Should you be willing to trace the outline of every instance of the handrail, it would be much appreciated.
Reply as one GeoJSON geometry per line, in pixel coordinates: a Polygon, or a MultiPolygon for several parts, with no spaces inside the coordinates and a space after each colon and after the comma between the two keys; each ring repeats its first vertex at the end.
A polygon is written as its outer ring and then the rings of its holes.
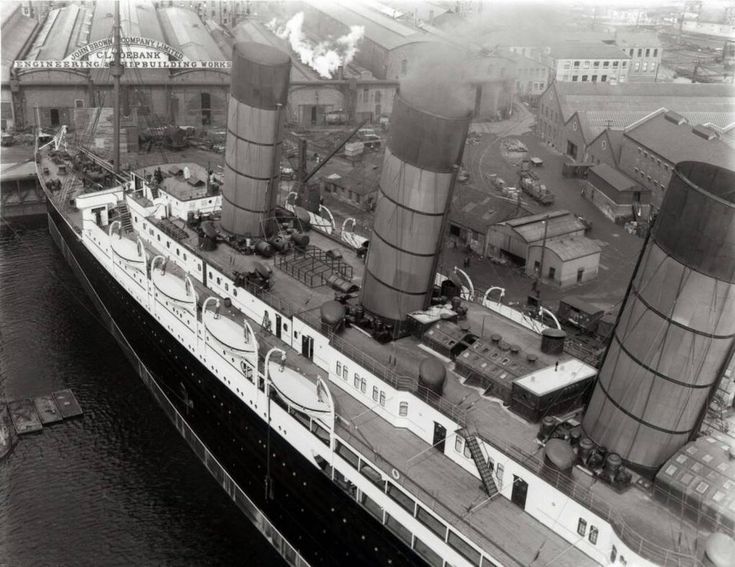
{"type": "MultiPolygon", "coordinates": [[[[480,530],[466,517],[460,515],[449,507],[441,498],[442,492],[429,492],[411,478],[409,473],[393,463],[380,454],[371,451],[369,446],[357,435],[358,428],[341,420],[346,426],[346,435],[337,435],[337,440],[344,440],[365,455],[373,455],[372,462],[380,467],[386,476],[391,476],[390,482],[401,486],[416,498],[422,507],[427,508],[435,512],[452,526],[463,525],[462,533],[476,542],[481,541],[480,538],[491,541],[512,560],[512,556],[502,548],[502,544],[490,539],[487,534],[480,530]],[[394,470],[398,473],[397,477],[387,472],[394,470]]],[[[515,535],[508,531],[507,537],[510,541],[515,535]]],[[[507,529],[500,524],[498,529],[507,529]]],[[[481,548],[481,544],[475,543],[481,548]]]]}
{"type": "MultiPolygon", "coordinates": [[[[335,333],[331,331],[327,334],[331,346],[346,355],[379,378],[397,390],[411,392],[418,398],[437,409],[462,427],[466,426],[466,410],[449,401],[422,385],[415,379],[398,373],[393,369],[360,350],[335,333]]],[[[314,328],[319,330],[320,324],[316,314],[312,312],[298,314],[303,321],[314,328]]]]}
{"type": "MultiPolygon", "coordinates": [[[[484,435],[478,435],[486,442],[535,474],[554,487],[600,516],[604,521],[608,522],[621,540],[634,552],[641,556],[667,567],[703,567],[702,562],[694,556],[668,549],[648,540],[626,522],[624,518],[604,501],[570,478],[545,466],[537,457],[498,438],[489,439],[484,435]]],[[[331,346],[343,353],[382,380],[397,390],[410,392],[456,422],[461,428],[474,427],[468,424],[465,410],[419,384],[417,380],[400,374],[383,363],[361,351],[332,331],[328,335],[331,346]]],[[[295,316],[316,330],[322,329],[318,315],[313,311],[296,312],[293,305],[268,291],[247,282],[243,286],[252,294],[288,316],[295,316]]],[[[405,474],[400,474],[401,484],[411,485],[411,491],[426,502],[434,501],[451,517],[461,520],[479,535],[484,536],[440,501],[435,495],[429,494],[405,474]]],[[[354,434],[350,434],[350,439],[365,448],[368,454],[373,454],[375,459],[402,473],[400,469],[378,454],[354,434]]],[[[477,293],[476,303],[486,294],[477,293]]]]}
{"type": "MultiPolygon", "coordinates": [[[[703,563],[694,555],[676,551],[666,548],[647,539],[636,529],[630,526],[623,516],[603,500],[593,495],[591,491],[578,483],[568,476],[546,466],[535,456],[503,440],[496,438],[488,439],[486,435],[479,435],[484,441],[509,457],[522,466],[526,467],[540,478],[595,513],[612,526],[613,530],[628,547],[640,556],[666,567],[703,567],[703,563]]],[[[477,435],[476,429],[467,429],[477,435]]]]}

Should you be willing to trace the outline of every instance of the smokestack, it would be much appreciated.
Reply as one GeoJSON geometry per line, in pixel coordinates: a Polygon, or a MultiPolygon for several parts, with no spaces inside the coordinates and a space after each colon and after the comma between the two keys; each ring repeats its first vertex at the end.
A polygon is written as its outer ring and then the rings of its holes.
{"type": "Polygon", "coordinates": [[[696,434],[708,401],[723,374],[735,344],[735,195],[735,172],[709,164],[697,162],[681,162],[676,167],[655,224],[642,252],[583,422],[584,433],[596,443],[619,455],[631,465],[645,473],[653,473],[673,454],[696,434]]]}
{"type": "Polygon", "coordinates": [[[271,216],[276,202],[279,171],[283,116],[288,94],[291,62],[287,54],[270,46],[251,42],[239,42],[234,46],[230,98],[228,112],[228,131],[225,156],[225,179],[222,191],[223,199],[221,227],[227,231],[239,235],[262,236],[262,220],[271,216]]]}
{"type": "Polygon", "coordinates": [[[450,99],[438,99],[431,104],[432,113],[413,104],[421,95],[415,94],[408,99],[396,94],[391,119],[391,136],[384,157],[379,196],[363,283],[362,304],[371,313],[394,323],[404,321],[409,312],[426,309],[429,305],[444,226],[471,117],[463,106],[461,115],[457,114],[458,104],[450,99]]]}

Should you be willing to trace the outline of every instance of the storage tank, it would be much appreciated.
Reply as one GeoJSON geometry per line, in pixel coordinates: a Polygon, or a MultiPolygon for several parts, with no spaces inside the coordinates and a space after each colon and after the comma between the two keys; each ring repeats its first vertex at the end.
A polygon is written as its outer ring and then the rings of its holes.
{"type": "Polygon", "coordinates": [[[584,433],[596,443],[621,456],[624,461],[645,473],[652,473],[697,433],[704,410],[733,351],[735,325],[735,172],[710,164],[698,162],[681,162],[676,166],[659,214],[640,256],[583,422],[584,433]]]}
{"type": "Polygon", "coordinates": [[[291,61],[287,54],[270,46],[252,42],[237,42],[233,49],[232,75],[228,113],[228,132],[226,141],[225,162],[221,226],[224,230],[238,235],[263,236],[262,220],[273,216],[276,200],[279,171],[283,116],[288,94],[291,61]]]}
{"type": "Polygon", "coordinates": [[[394,100],[391,122],[391,135],[385,152],[379,188],[380,192],[366,264],[363,284],[362,303],[369,312],[391,322],[403,322],[409,312],[425,309],[429,306],[441,240],[470,121],[470,116],[463,107],[460,112],[448,102],[431,113],[397,94],[394,100]]]}

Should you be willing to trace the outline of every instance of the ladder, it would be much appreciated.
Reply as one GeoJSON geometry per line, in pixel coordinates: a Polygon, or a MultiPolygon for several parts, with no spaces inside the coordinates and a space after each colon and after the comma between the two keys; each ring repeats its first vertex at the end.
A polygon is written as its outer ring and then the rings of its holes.
{"type": "Polygon", "coordinates": [[[466,442],[471,454],[480,474],[483,484],[485,490],[491,499],[495,497],[498,493],[498,490],[493,478],[492,473],[482,453],[476,436],[466,436],[466,442]]]}
{"type": "Polygon", "coordinates": [[[125,203],[121,203],[118,207],[119,218],[122,227],[125,232],[132,232],[133,228],[131,220],[131,216],[128,208],[125,203]]]}

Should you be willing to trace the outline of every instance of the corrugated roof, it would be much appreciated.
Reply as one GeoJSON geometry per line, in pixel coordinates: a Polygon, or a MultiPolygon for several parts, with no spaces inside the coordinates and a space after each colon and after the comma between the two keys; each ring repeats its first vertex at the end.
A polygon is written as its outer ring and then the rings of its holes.
{"type": "Polygon", "coordinates": [[[84,24],[87,11],[84,6],[70,5],[59,9],[50,11],[41,29],[36,38],[27,58],[41,60],[62,60],[69,53],[79,47],[78,41],[83,41],[79,36],[79,28],[84,24]]]}
{"type": "Polygon", "coordinates": [[[624,128],[656,111],[664,107],[678,112],[694,123],[703,123],[710,122],[720,127],[725,127],[735,121],[735,91],[729,85],[707,84],[645,83],[626,83],[614,85],[604,83],[556,82],[553,87],[557,93],[563,118],[566,123],[576,111],[579,117],[582,130],[586,140],[591,141],[606,128],[624,128]]]}
{"type": "Polygon", "coordinates": [[[189,60],[208,60],[212,61],[225,60],[224,56],[204,25],[199,18],[197,14],[190,10],[177,7],[169,7],[158,10],[159,17],[166,41],[169,45],[182,51],[189,60]]]}
{"type": "MultiPolygon", "coordinates": [[[[121,33],[126,37],[134,37],[139,36],[160,41],[164,41],[163,33],[154,4],[151,0],[121,0],[120,7],[121,33]]],[[[115,0],[98,0],[95,4],[94,14],[90,36],[90,42],[112,37],[112,30],[115,6],[115,0]]]]}
{"type": "Polygon", "coordinates": [[[291,81],[319,80],[319,74],[307,66],[301,63],[291,50],[287,41],[278,37],[267,29],[259,22],[252,20],[247,20],[237,25],[235,32],[237,41],[246,40],[273,46],[290,55],[292,63],[290,77],[291,81]]]}
{"type": "Polygon", "coordinates": [[[543,213],[506,221],[500,224],[510,226],[525,242],[530,244],[543,240],[545,231],[547,239],[555,238],[569,234],[583,232],[585,228],[584,224],[567,210],[561,210],[550,213],[543,213]],[[548,229],[544,226],[548,219],[548,229]]]}
{"type": "MultiPolygon", "coordinates": [[[[450,213],[450,222],[470,229],[484,235],[490,226],[501,222],[514,216],[517,210],[517,203],[506,200],[466,185],[458,185],[454,192],[450,213]]],[[[521,212],[527,212],[524,208],[521,212]]]]}
{"type": "Polygon", "coordinates": [[[619,47],[600,42],[565,41],[565,42],[556,44],[551,47],[551,57],[558,59],[627,59],[631,57],[619,47]]]}
{"type": "Polygon", "coordinates": [[[617,190],[622,192],[629,191],[641,191],[642,189],[638,183],[623,173],[611,167],[605,163],[601,163],[591,168],[591,172],[597,176],[617,190]]]}
{"type": "MultiPolygon", "coordinates": [[[[554,253],[559,257],[561,261],[569,261],[591,255],[597,253],[601,253],[601,248],[595,241],[583,236],[577,236],[575,237],[547,240],[546,245],[546,249],[554,253]]],[[[534,246],[541,246],[539,243],[534,246]]]]}
{"type": "Polygon", "coordinates": [[[340,4],[336,2],[321,2],[314,0],[306,0],[312,7],[347,26],[357,25],[365,27],[365,37],[388,50],[412,43],[418,42],[439,41],[438,38],[416,28],[410,27],[391,18],[358,4],[340,4]]]}
{"type": "Polygon", "coordinates": [[[699,136],[692,131],[692,125],[685,123],[680,125],[670,122],[663,113],[652,117],[626,132],[625,136],[640,145],[651,150],[662,157],[675,164],[682,161],[693,160],[706,162],[725,167],[732,167],[735,160],[732,150],[729,146],[718,139],[708,140],[699,136]]]}
{"type": "MultiPolygon", "coordinates": [[[[23,48],[30,40],[38,24],[34,19],[22,15],[19,3],[14,3],[18,5],[9,15],[7,11],[3,11],[2,41],[0,51],[0,56],[2,68],[0,78],[3,83],[9,81],[11,68],[14,60],[17,60],[23,48]]],[[[10,2],[5,9],[8,10],[10,2]]]]}

